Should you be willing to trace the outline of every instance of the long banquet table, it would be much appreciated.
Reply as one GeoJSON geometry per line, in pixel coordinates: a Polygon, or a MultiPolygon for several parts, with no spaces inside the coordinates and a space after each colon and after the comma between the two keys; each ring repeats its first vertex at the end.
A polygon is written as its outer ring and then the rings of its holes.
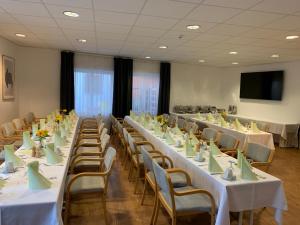
{"type": "MultiPolygon", "coordinates": [[[[159,150],[161,151],[172,159],[176,167],[182,168],[188,172],[191,176],[193,185],[210,191],[213,195],[216,201],[218,208],[218,212],[216,218],[216,225],[230,225],[230,219],[229,212],[243,212],[243,211],[266,207],[271,207],[276,208],[275,219],[278,224],[282,224],[282,211],[287,209],[287,204],[282,182],[277,178],[257,169],[254,168],[254,172],[258,174],[259,180],[257,181],[250,181],[242,180],[237,176],[237,181],[227,181],[221,178],[220,174],[218,175],[211,175],[208,170],[208,162],[200,163],[195,161],[191,158],[186,157],[184,149],[167,144],[165,140],[155,135],[153,131],[145,128],[140,124],[128,116],[124,120],[140,133],[159,150]]],[[[229,160],[236,160],[224,154],[220,157],[216,158],[224,170],[229,167],[229,160]]],[[[234,166],[234,172],[238,175],[239,169],[234,166]]]]}
{"type": "Polygon", "coordinates": [[[191,118],[191,120],[202,123],[206,124],[209,127],[233,136],[237,138],[240,142],[239,144],[239,148],[244,149],[246,148],[248,143],[256,143],[261,144],[267,146],[271,149],[275,149],[273,138],[272,134],[267,132],[261,131],[258,133],[253,132],[249,130],[241,131],[236,130],[228,127],[223,127],[219,125],[212,122],[201,120],[197,118],[191,118]]]}
{"type": "MultiPolygon", "coordinates": [[[[63,201],[63,197],[66,177],[69,166],[69,161],[71,154],[71,150],[75,142],[75,136],[77,129],[78,121],[77,119],[70,136],[67,140],[67,145],[61,148],[63,155],[63,161],[56,165],[48,165],[45,157],[37,158],[32,158],[30,150],[25,150],[17,149],[16,154],[26,162],[26,164],[32,161],[39,161],[41,173],[52,182],[51,188],[43,190],[29,190],[27,182],[27,170],[26,166],[22,167],[19,167],[15,173],[8,174],[8,178],[5,182],[4,187],[0,188],[0,225],[64,225],[61,216],[63,201]]],[[[0,167],[0,171],[3,167],[4,163],[0,167]]]]}

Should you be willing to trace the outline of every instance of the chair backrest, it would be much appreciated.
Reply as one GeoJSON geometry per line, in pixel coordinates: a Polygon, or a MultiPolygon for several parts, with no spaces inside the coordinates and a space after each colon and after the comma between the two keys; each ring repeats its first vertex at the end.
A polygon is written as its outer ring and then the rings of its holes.
{"type": "Polygon", "coordinates": [[[128,132],[126,128],[123,128],[123,136],[126,143],[127,144],[129,144],[128,139],[128,132]]]}
{"type": "Polygon", "coordinates": [[[110,172],[112,167],[112,165],[116,155],[116,151],[113,147],[109,147],[104,157],[104,163],[106,172],[110,172]]]}
{"type": "Polygon", "coordinates": [[[257,162],[271,162],[274,154],[274,150],[271,149],[266,146],[260,144],[254,143],[248,143],[247,149],[246,149],[245,153],[246,157],[247,157],[257,162]]]}
{"type": "Polygon", "coordinates": [[[192,131],[193,133],[197,133],[198,131],[198,126],[195,122],[189,121],[187,122],[186,122],[185,126],[185,130],[188,132],[192,131]]]}
{"type": "Polygon", "coordinates": [[[144,139],[141,137],[135,137],[133,138],[130,134],[129,132],[128,135],[128,142],[130,150],[132,153],[135,153],[137,150],[135,143],[136,142],[141,141],[144,139]]]}
{"type": "Polygon", "coordinates": [[[8,137],[13,135],[17,132],[16,131],[12,122],[8,122],[6,123],[5,123],[1,125],[2,131],[4,136],[8,136],[8,137]]]}
{"type": "Polygon", "coordinates": [[[101,142],[101,146],[103,152],[106,148],[108,144],[110,139],[110,135],[106,134],[103,136],[103,140],[101,142]]]}
{"type": "Polygon", "coordinates": [[[141,152],[143,159],[145,168],[149,171],[153,172],[152,157],[151,155],[144,146],[141,146],[141,152]]]}
{"type": "Polygon", "coordinates": [[[107,128],[103,128],[100,135],[100,136],[101,141],[106,133],[107,135],[107,130],[108,132],[107,128]]]}
{"type": "Polygon", "coordinates": [[[22,130],[25,126],[24,120],[20,119],[21,118],[17,118],[12,120],[13,124],[17,131],[18,130],[22,130]]]}
{"type": "Polygon", "coordinates": [[[186,122],[184,118],[180,117],[178,117],[177,124],[178,124],[178,128],[183,129],[185,126],[185,122],[186,122]]]}
{"type": "Polygon", "coordinates": [[[198,130],[201,131],[202,131],[206,128],[208,128],[208,127],[205,123],[201,122],[199,122],[197,121],[196,123],[198,127],[198,130]]]}
{"type": "Polygon", "coordinates": [[[31,112],[27,113],[27,115],[25,117],[26,122],[29,124],[33,123],[35,120],[35,116],[33,112],[31,112]]]}
{"type": "MultiPolygon", "coordinates": [[[[170,185],[169,182],[167,173],[157,162],[153,160],[152,162],[155,179],[157,187],[157,188],[164,196],[167,201],[170,205],[173,198],[170,185]]],[[[172,203],[173,206],[175,204],[173,203],[172,203]]]]}
{"type": "Polygon", "coordinates": [[[237,145],[238,141],[234,136],[224,133],[222,133],[218,144],[219,144],[221,148],[233,149],[237,148],[237,145]]]}
{"type": "Polygon", "coordinates": [[[204,128],[202,133],[202,137],[203,137],[207,140],[213,139],[214,142],[216,140],[218,131],[212,128],[204,128]]]}

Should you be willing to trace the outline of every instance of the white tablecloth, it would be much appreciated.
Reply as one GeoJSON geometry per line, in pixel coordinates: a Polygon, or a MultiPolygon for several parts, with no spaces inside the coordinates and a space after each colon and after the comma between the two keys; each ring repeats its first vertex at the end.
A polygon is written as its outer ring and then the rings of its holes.
{"type": "MultiPolygon", "coordinates": [[[[63,197],[66,177],[69,165],[69,160],[72,147],[75,141],[75,135],[77,128],[78,121],[77,121],[65,147],[61,148],[63,155],[63,162],[57,165],[47,165],[45,157],[39,158],[33,158],[28,150],[17,150],[16,154],[20,156],[26,163],[37,160],[40,164],[40,172],[52,182],[52,185],[50,189],[42,190],[29,190],[27,182],[27,167],[17,169],[16,173],[9,174],[9,177],[4,187],[0,191],[0,225],[63,225],[61,214],[63,202],[63,197]]],[[[2,163],[0,170],[2,170],[3,165],[2,163]]]]}
{"type": "MultiPolygon", "coordinates": [[[[282,183],[279,179],[254,168],[254,170],[261,178],[257,181],[246,181],[239,178],[235,181],[231,182],[224,180],[218,175],[209,175],[207,162],[199,163],[190,158],[186,158],[184,148],[180,149],[167,144],[166,141],[154,135],[154,132],[146,129],[128,116],[124,119],[139,132],[159,150],[170,157],[174,161],[174,165],[187,171],[190,175],[195,186],[209,190],[213,195],[216,201],[218,207],[218,211],[216,219],[216,225],[230,225],[229,211],[237,212],[265,207],[272,207],[276,209],[275,218],[278,224],[282,224],[282,210],[287,210],[287,204],[282,183]]],[[[229,166],[229,160],[234,160],[232,157],[222,155],[224,156],[216,158],[224,170],[229,166]]],[[[240,169],[234,168],[236,174],[238,175],[240,169]]]]}
{"type": "Polygon", "coordinates": [[[251,131],[244,131],[246,132],[236,130],[234,129],[223,127],[217,124],[212,123],[212,122],[200,120],[196,118],[190,118],[195,121],[206,124],[209,127],[215,129],[224,133],[229,134],[235,137],[240,141],[239,146],[240,148],[244,150],[247,146],[248,143],[256,143],[261,144],[267,146],[271,149],[275,149],[273,138],[273,134],[265,132],[262,131],[258,133],[255,133],[251,131]]]}

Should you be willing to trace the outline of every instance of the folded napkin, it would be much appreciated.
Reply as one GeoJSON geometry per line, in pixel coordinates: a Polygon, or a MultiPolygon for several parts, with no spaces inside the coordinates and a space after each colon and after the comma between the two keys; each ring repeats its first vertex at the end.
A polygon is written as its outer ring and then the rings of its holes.
{"type": "Polygon", "coordinates": [[[234,122],[234,127],[235,125],[236,130],[241,131],[243,131],[243,125],[239,122],[240,121],[236,118],[234,122]]]}
{"type": "Polygon", "coordinates": [[[228,124],[223,117],[221,117],[220,122],[221,122],[221,126],[224,127],[228,127],[228,124]]]}
{"type": "Polygon", "coordinates": [[[55,152],[54,149],[54,144],[52,143],[46,145],[46,148],[44,148],[44,152],[47,160],[47,163],[52,164],[56,164],[62,162],[62,157],[55,152]]]}
{"type": "Polygon", "coordinates": [[[214,121],[214,118],[212,114],[210,113],[208,113],[207,116],[207,121],[211,121],[210,122],[214,121]]]}
{"type": "Polygon", "coordinates": [[[210,143],[210,151],[212,154],[213,155],[219,155],[223,153],[220,151],[220,150],[215,144],[211,138],[210,143]]]}
{"type": "Polygon", "coordinates": [[[195,152],[192,145],[191,141],[189,140],[190,139],[186,140],[185,146],[186,150],[186,156],[189,157],[195,156],[195,152]]]}
{"type": "Polygon", "coordinates": [[[23,166],[24,164],[23,160],[17,156],[15,154],[14,149],[14,145],[12,144],[10,145],[4,145],[4,152],[5,162],[12,162],[15,168],[16,167],[23,166]]]}
{"type": "Polygon", "coordinates": [[[252,170],[252,166],[250,164],[244,156],[242,156],[241,163],[241,179],[250,180],[258,180],[257,176],[256,175],[252,170]]]}
{"type": "Polygon", "coordinates": [[[166,142],[170,145],[174,145],[176,142],[175,141],[170,134],[168,130],[166,133],[166,142]]]}
{"type": "Polygon", "coordinates": [[[45,121],[46,123],[45,119],[40,119],[40,129],[42,130],[46,128],[46,124],[45,121]]]}
{"type": "Polygon", "coordinates": [[[35,139],[36,138],[36,134],[38,130],[38,124],[32,124],[32,138],[35,139]]]}
{"type": "Polygon", "coordinates": [[[251,131],[255,133],[259,133],[260,132],[259,128],[258,128],[256,123],[251,121],[250,127],[251,131]]]}
{"type": "Polygon", "coordinates": [[[66,145],[66,142],[64,138],[62,138],[60,132],[55,132],[54,135],[54,143],[55,147],[61,147],[66,145]]]}
{"type": "Polygon", "coordinates": [[[202,114],[198,112],[196,115],[196,118],[200,120],[203,120],[203,116],[201,115],[202,114]]]}
{"type": "Polygon", "coordinates": [[[163,136],[163,131],[162,133],[160,125],[156,124],[154,128],[154,134],[160,137],[163,136]]]}
{"type": "Polygon", "coordinates": [[[219,173],[223,173],[223,169],[222,168],[214,157],[211,151],[209,154],[209,156],[208,169],[211,174],[219,173]]]}
{"type": "Polygon", "coordinates": [[[37,161],[33,161],[27,165],[28,171],[27,169],[28,179],[28,183],[29,189],[36,190],[47,189],[51,187],[51,182],[39,172],[39,162],[37,161]]]}
{"type": "Polygon", "coordinates": [[[21,147],[23,149],[32,149],[34,145],[34,143],[30,136],[30,132],[28,131],[24,131],[23,134],[23,143],[21,147]]]}
{"type": "Polygon", "coordinates": [[[241,152],[239,148],[237,151],[237,167],[240,168],[241,168],[242,160],[244,156],[242,152],[241,152]]]}
{"type": "Polygon", "coordinates": [[[192,144],[192,145],[196,145],[199,144],[199,140],[198,139],[191,130],[190,132],[190,136],[192,144]]]}
{"type": "Polygon", "coordinates": [[[67,131],[63,125],[61,125],[60,128],[60,133],[62,138],[66,138],[68,136],[68,132],[67,131]]]}
{"type": "Polygon", "coordinates": [[[177,123],[176,125],[173,129],[172,127],[172,131],[174,134],[182,136],[183,134],[181,130],[179,129],[177,123]]]}

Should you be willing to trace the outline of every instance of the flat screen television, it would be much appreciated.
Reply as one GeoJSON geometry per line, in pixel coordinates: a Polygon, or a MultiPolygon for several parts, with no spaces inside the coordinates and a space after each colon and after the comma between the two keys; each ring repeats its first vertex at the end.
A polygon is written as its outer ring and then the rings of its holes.
{"type": "Polygon", "coordinates": [[[284,75],[284,71],[268,71],[264,72],[259,72],[241,73],[240,88],[240,98],[249,99],[273,100],[281,100],[282,98],[283,89],[284,75]]]}

